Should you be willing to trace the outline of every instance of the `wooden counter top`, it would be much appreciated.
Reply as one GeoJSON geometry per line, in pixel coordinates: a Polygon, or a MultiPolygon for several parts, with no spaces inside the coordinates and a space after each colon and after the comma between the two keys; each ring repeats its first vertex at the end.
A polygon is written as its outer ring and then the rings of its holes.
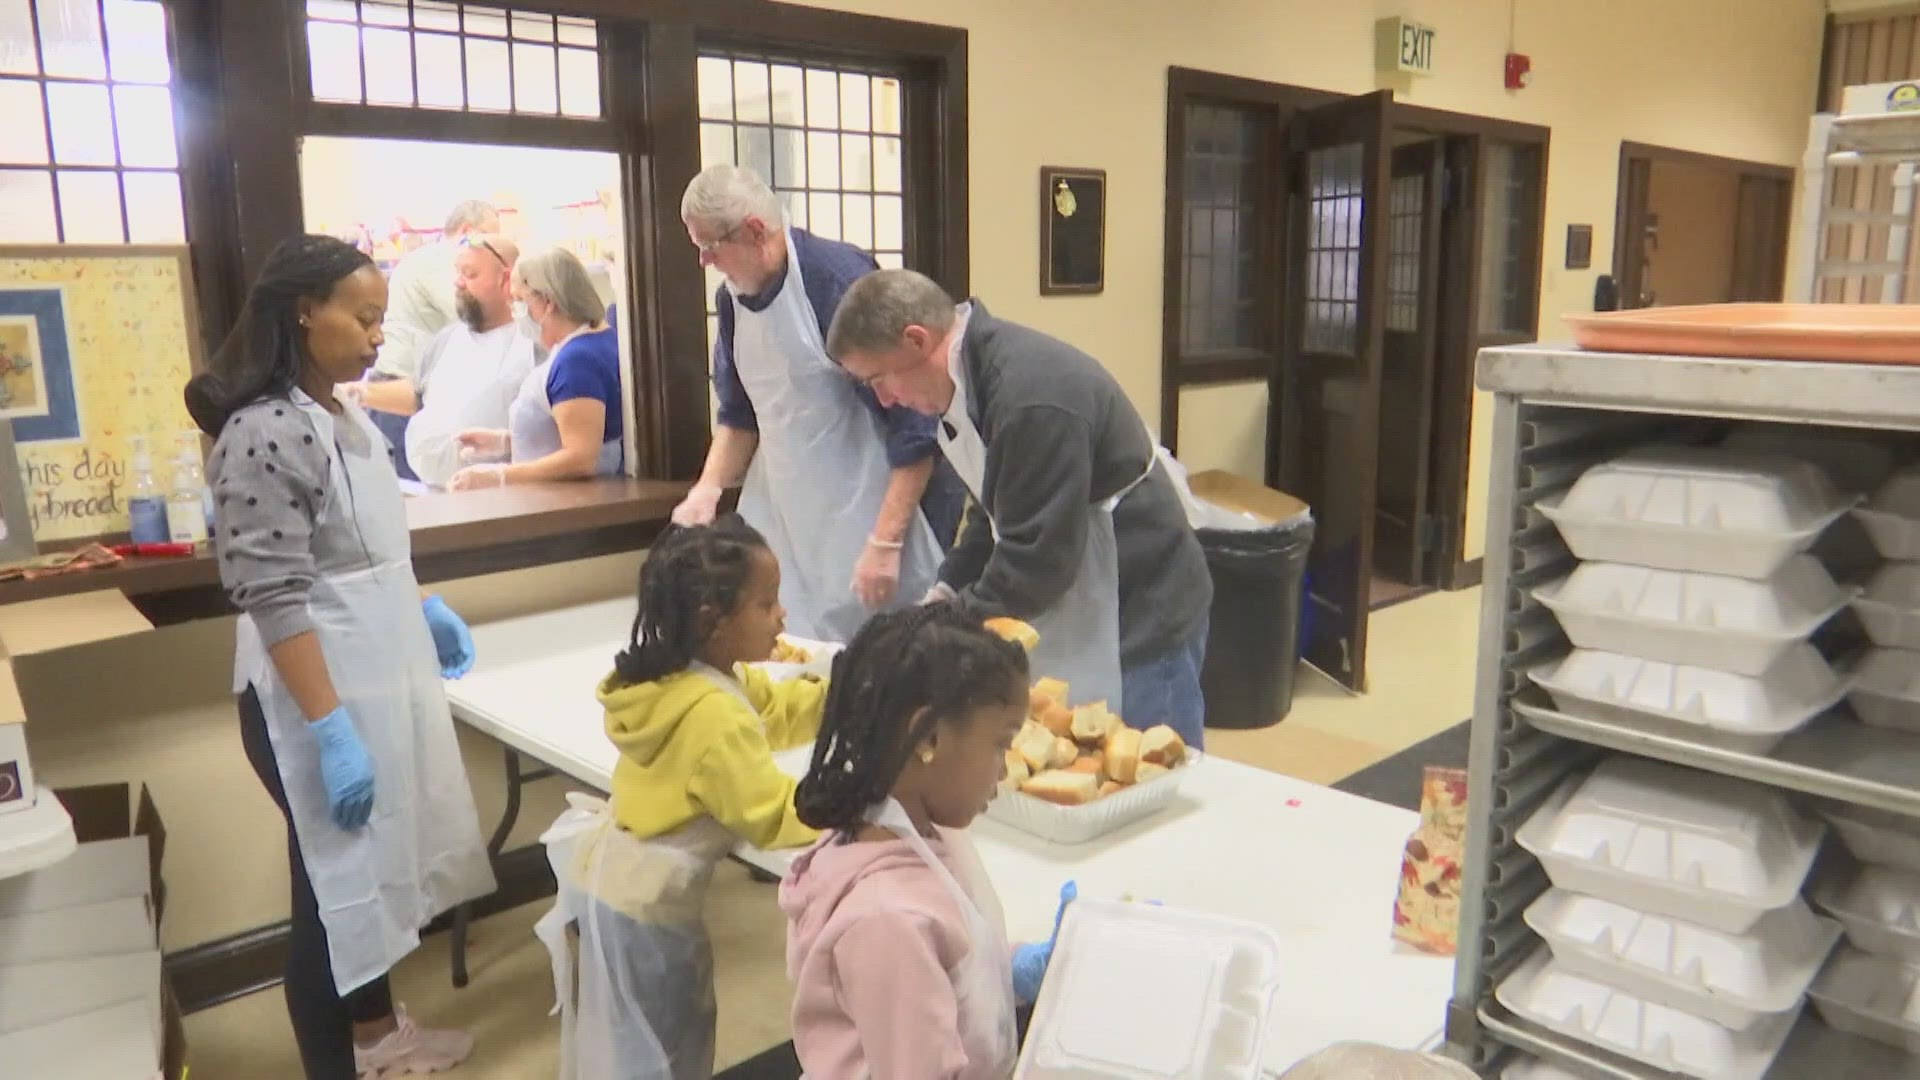
{"type": "MultiPolygon", "coordinates": [[[[427,583],[640,549],[650,543],[667,525],[671,512],[686,492],[687,484],[619,479],[541,483],[462,493],[439,493],[406,499],[416,573],[427,583]]],[[[115,589],[127,595],[157,625],[230,613],[211,553],[183,559],[127,559],[115,567],[0,583],[0,605],[94,590],[115,589]]]]}

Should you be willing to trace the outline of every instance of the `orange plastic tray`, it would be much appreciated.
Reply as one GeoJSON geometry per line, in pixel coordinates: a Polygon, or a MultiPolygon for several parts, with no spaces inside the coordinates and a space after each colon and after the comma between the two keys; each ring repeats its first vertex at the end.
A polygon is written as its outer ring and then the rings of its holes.
{"type": "Polygon", "coordinates": [[[1890,364],[1920,364],[1920,305],[1739,303],[1735,304],[1657,308],[1566,316],[1577,344],[1584,349],[1603,352],[1890,364]]]}

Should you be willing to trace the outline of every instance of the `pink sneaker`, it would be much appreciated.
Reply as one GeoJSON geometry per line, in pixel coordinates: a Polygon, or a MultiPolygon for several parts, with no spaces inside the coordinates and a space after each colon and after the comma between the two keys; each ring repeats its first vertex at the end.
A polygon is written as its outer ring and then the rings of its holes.
{"type": "Polygon", "coordinates": [[[471,1034],[460,1031],[423,1029],[416,1025],[403,1006],[396,1006],[397,1029],[370,1047],[355,1046],[356,1069],[360,1080],[384,1080],[391,1077],[444,1072],[458,1066],[471,1054],[474,1042],[471,1034]]]}

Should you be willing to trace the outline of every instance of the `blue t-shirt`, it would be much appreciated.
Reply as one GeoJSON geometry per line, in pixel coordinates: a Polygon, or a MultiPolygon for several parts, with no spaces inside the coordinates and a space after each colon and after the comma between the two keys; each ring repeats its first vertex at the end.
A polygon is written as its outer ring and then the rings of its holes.
{"type": "Polygon", "coordinates": [[[622,439],[624,427],[619,371],[619,354],[617,330],[609,328],[579,335],[561,345],[554,354],[546,379],[546,389],[550,407],[572,400],[588,398],[600,401],[605,407],[603,443],[622,439]]]}

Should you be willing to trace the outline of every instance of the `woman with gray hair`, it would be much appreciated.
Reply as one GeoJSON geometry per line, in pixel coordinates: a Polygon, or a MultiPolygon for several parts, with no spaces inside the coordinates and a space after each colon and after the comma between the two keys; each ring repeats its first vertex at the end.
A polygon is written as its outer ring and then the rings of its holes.
{"type": "Polygon", "coordinates": [[[617,334],[606,322],[606,307],[584,265],[569,250],[555,248],[519,258],[512,275],[512,294],[538,328],[549,358],[531,371],[509,409],[507,430],[471,429],[458,435],[463,458],[479,460],[455,473],[448,490],[458,491],[517,483],[618,475],[623,469],[624,419],[617,334]]]}

